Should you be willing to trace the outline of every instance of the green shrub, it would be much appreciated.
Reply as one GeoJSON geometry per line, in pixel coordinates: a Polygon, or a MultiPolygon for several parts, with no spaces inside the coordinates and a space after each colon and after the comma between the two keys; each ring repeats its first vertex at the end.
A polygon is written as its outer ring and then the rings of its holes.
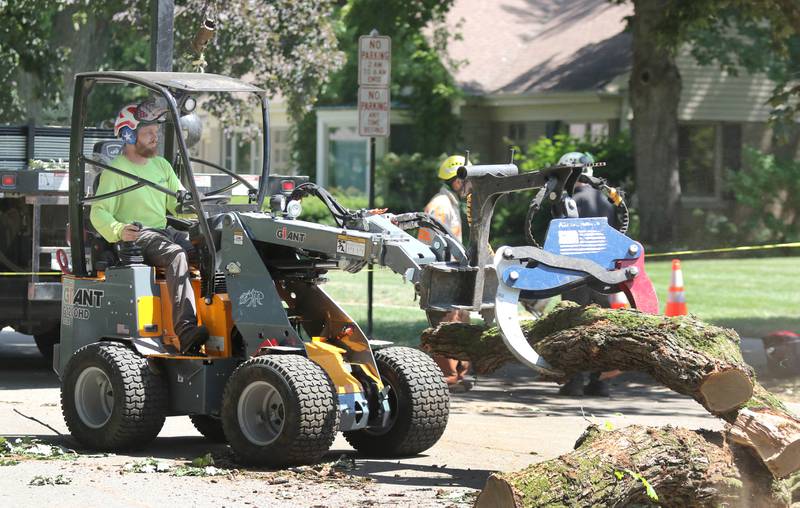
{"type": "MultiPolygon", "coordinates": [[[[336,224],[329,210],[321,200],[315,197],[307,197],[302,200],[303,211],[298,219],[332,226],[336,224]]],[[[368,204],[368,200],[366,196],[362,195],[345,195],[334,191],[333,196],[345,207],[351,209],[357,209],[366,208],[368,204]]]]}
{"type": "MultiPolygon", "coordinates": [[[[529,171],[555,165],[563,154],[574,151],[590,152],[598,162],[607,162],[605,167],[595,168],[595,175],[607,178],[611,185],[622,186],[630,196],[633,187],[634,177],[634,166],[632,148],[629,134],[625,132],[617,136],[603,138],[594,142],[574,138],[564,134],[558,134],[551,138],[542,137],[515,155],[515,160],[522,171],[529,171]]],[[[506,245],[521,245],[526,243],[525,234],[525,220],[529,204],[535,195],[533,191],[513,193],[497,201],[492,226],[492,242],[493,246],[506,245]]],[[[537,217],[543,224],[534,228],[543,236],[547,214],[543,209],[537,217]]]]}
{"type": "Polygon", "coordinates": [[[563,154],[574,151],[591,153],[597,162],[606,162],[606,167],[595,168],[595,175],[606,178],[614,185],[624,186],[628,192],[632,192],[635,180],[633,149],[629,132],[625,131],[619,135],[606,137],[593,141],[571,137],[565,134],[557,134],[551,138],[541,137],[519,152],[514,158],[522,171],[531,171],[556,164],[563,154]]]}
{"type": "Polygon", "coordinates": [[[800,240],[800,161],[788,161],[780,162],[772,155],[765,154],[748,146],[745,151],[746,169],[728,174],[728,188],[733,192],[737,205],[742,208],[745,218],[740,221],[741,237],[750,241],[769,242],[790,242],[800,240]]]}
{"type": "Polygon", "coordinates": [[[418,153],[407,155],[399,155],[389,152],[378,164],[376,170],[376,201],[382,198],[382,206],[388,208],[390,212],[395,213],[422,211],[430,198],[437,192],[442,183],[437,176],[437,170],[441,162],[446,156],[427,158],[418,153]]]}

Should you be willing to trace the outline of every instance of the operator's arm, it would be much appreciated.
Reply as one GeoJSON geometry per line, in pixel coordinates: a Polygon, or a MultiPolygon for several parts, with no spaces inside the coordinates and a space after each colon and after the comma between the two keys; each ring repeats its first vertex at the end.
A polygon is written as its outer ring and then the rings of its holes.
{"type": "MultiPolygon", "coordinates": [[[[115,216],[118,210],[120,196],[115,196],[98,201],[91,205],[90,219],[92,224],[103,237],[109,242],[113,243],[121,240],[120,235],[126,224],[116,220],[115,216]]],[[[96,193],[98,195],[116,191],[125,187],[121,177],[110,171],[104,171],[99,175],[100,181],[96,193]]]]}

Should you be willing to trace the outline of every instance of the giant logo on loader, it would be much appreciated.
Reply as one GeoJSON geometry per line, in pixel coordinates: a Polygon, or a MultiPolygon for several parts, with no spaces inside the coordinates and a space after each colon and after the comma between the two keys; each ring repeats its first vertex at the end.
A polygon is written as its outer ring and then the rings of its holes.
{"type": "Polygon", "coordinates": [[[276,230],[276,236],[278,239],[285,240],[293,242],[302,243],[305,239],[306,233],[288,230],[287,226],[284,226],[276,230]]]}
{"type": "Polygon", "coordinates": [[[72,302],[63,305],[62,314],[62,322],[68,325],[75,319],[88,320],[91,314],[89,308],[101,308],[104,295],[104,290],[81,288],[76,289],[70,284],[65,284],[63,292],[63,302],[72,302]]]}

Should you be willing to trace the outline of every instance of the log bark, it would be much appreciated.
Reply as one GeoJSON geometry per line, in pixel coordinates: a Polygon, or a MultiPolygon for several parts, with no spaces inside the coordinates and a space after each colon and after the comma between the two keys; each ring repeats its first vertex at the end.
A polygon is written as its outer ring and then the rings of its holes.
{"type": "MultiPolygon", "coordinates": [[[[646,372],[663,385],[679,393],[691,396],[713,414],[723,414],[742,406],[753,397],[754,373],[741,357],[738,338],[734,331],[709,325],[691,317],[668,318],[638,312],[634,310],[611,310],[593,306],[582,307],[570,302],[565,302],[541,319],[522,322],[522,329],[532,347],[553,367],[565,373],[566,379],[576,372],[621,370],[646,372]]],[[[471,360],[476,373],[486,374],[515,359],[504,343],[497,328],[486,329],[476,325],[453,323],[444,323],[433,329],[425,330],[422,335],[422,347],[427,351],[462,360],[471,360]]]]}
{"type": "MultiPolygon", "coordinates": [[[[522,322],[522,329],[532,347],[552,366],[570,376],[576,372],[621,370],[645,372],[669,389],[692,397],[710,412],[729,423],[729,432],[732,438],[755,449],[764,462],[777,477],[784,477],[800,469],[800,459],[797,452],[800,441],[800,420],[756,381],[753,370],[742,359],[737,334],[732,330],[709,325],[689,316],[673,318],[646,314],[633,310],[609,310],[595,306],[581,307],[565,301],[541,320],[522,322]]],[[[477,374],[488,373],[515,359],[507,349],[497,329],[457,323],[445,323],[422,333],[422,346],[426,351],[462,360],[470,360],[477,374]]]]}
{"type": "Polygon", "coordinates": [[[592,425],[579,439],[573,452],[552,460],[532,465],[520,472],[492,474],[476,502],[476,507],[593,506],[661,505],[667,507],[673,506],[785,507],[792,503],[788,482],[774,479],[767,469],[747,449],[724,442],[722,434],[669,427],[659,428],[632,426],[613,431],[603,431],[592,425]]]}

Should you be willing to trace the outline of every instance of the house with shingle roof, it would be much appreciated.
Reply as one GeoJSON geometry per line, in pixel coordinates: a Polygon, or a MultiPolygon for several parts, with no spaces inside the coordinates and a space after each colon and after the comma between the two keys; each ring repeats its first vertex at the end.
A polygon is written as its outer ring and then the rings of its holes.
{"type": "MultiPolygon", "coordinates": [[[[462,63],[453,74],[465,97],[454,106],[462,121],[463,148],[479,154],[483,162],[500,162],[508,159],[508,140],[523,146],[543,136],[563,132],[578,137],[612,135],[629,128],[632,113],[628,97],[628,79],[632,57],[632,35],[626,31],[626,18],[633,13],[631,4],[615,4],[605,0],[456,0],[446,19],[462,36],[448,45],[449,57],[462,63]]],[[[716,66],[699,66],[686,50],[677,57],[683,83],[679,113],[679,150],[685,206],[715,207],[724,205],[724,171],[740,169],[743,146],[749,145],[790,158],[799,158],[797,137],[788,144],[777,146],[766,123],[770,109],[767,103],[774,85],[763,75],[729,75],[716,66]]],[[[317,181],[329,186],[346,179],[351,186],[357,180],[366,189],[366,139],[357,137],[357,113],[351,105],[318,109],[317,142],[317,181]]],[[[403,111],[395,111],[392,117],[392,132],[402,136],[403,111]]],[[[397,144],[379,139],[378,156],[397,144]]]]}

